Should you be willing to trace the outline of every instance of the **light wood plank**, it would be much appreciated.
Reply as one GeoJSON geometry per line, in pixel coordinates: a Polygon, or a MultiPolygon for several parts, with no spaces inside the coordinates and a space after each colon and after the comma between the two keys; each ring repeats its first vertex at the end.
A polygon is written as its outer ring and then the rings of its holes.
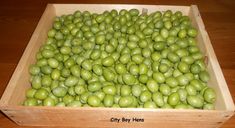
{"type": "Polygon", "coordinates": [[[3,105],[19,105],[25,98],[25,93],[27,89],[31,86],[29,82],[30,75],[28,71],[30,64],[33,64],[36,60],[36,54],[40,47],[44,42],[46,39],[47,35],[47,31],[51,28],[55,15],[54,7],[53,6],[49,4],[43,14],[28,44],[15,70],[1,99],[0,104],[3,105]]]}
{"type": "Polygon", "coordinates": [[[192,24],[198,29],[199,33],[197,38],[198,44],[198,45],[200,49],[208,59],[208,64],[207,69],[209,73],[211,78],[209,82],[208,81],[208,85],[215,89],[215,90],[217,94],[216,109],[225,110],[232,110],[234,111],[235,109],[233,101],[222,72],[212,46],[208,34],[206,30],[203,22],[197,7],[196,5],[192,5],[191,8],[189,15],[190,19],[192,20],[192,24]]]}
{"type": "Polygon", "coordinates": [[[194,128],[201,127],[205,128],[212,127],[210,128],[219,126],[231,116],[231,112],[204,110],[175,110],[171,109],[167,110],[157,109],[138,109],[124,108],[120,109],[116,108],[73,108],[65,107],[67,108],[61,107],[22,107],[16,106],[18,107],[11,107],[5,108],[8,110],[2,110],[6,113],[17,123],[20,125],[41,126],[71,126],[76,127],[74,126],[87,127],[110,127],[114,126],[119,127],[154,127],[158,126],[165,127],[176,127],[184,128],[192,127],[194,128]],[[144,119],[144,122],[135,122],[131,121],[130,123],[126,122],[110,122],[111,118],[115,118],[122,119],[123,117],[127,119],[138,118],[144,119]]]}
{"type": "Polygon", "coordinates": [[[176,11],[181,11],[184,15],[188,15],[188,14],[190,7],[191,6],[178,6],[160,5],[141,5],[135,4],[131,5],[119,4],[54,4],[54,8],[55,6],[57,16],[63,15],[66,14],[72,14],[77,10],[84,11],[88,11],[92,12],[101,13],[107,10],[111,10],[114,9],[118,10],[125,9],[129,10],[134,8],[139,10],[141,13],[142,9],[147,9],[149,14],[157,10],[160,11],[162,11],[171,10],[175,12],[176,11]]]}

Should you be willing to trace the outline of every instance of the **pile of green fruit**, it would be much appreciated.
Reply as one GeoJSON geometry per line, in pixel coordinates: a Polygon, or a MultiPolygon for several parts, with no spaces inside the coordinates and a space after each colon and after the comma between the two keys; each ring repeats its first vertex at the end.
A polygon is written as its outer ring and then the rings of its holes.
{"type": "Polygon", "coordinates": [[[40,49],[36,56],[37,60],[35,64],[31,65],[29,71],[31,75],[30,81],[32,86],[26,93],[26,99],[22,104],[26,106],[59,106],[82,107],[101,107],[142,108],[164,108],[187,109],[214,109],[214,103],[216,99],[215,91],[207,85],[209,77],[204,61],[204,57],[197,46],[195,38],[198,32],[191,24],[189,17],[182,15],[181,11],[173,12],[169,10],[163,12],[157,11],[150,14],[142,14],[136,9],[127,10],[123,9],[118,12],[117,10],[105,11],[101,14],[77,11],[73,14],[65,15],[55,18],[53,26],[49,31],[47,40],[40,49]]]}

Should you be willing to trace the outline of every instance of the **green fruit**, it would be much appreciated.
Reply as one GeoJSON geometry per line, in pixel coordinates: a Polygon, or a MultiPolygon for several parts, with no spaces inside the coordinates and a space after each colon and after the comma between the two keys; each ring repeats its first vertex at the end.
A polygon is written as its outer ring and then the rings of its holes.
{"type": "Polygon", "coordinates": [[[48,94],[48,91],[45,89],[42,88],[38,89],[35,93],[34,97],[39,100],[43,100],[47,98],[48,94]]]}
{"type": "Polygon", "coordinates": [[[215,91],[211,88],[207,88],[204,92],[204,95],[203,95],[206,102],[210,103],[214,103],[216,99],[216,95],[215,91]]]}
{"type": "Polygon", "coordinates": [[[201,108],[203,105],[203,98],[199,97],[201,96],[195,95],[191,95],[187,97],[187,102],[192,106],[196,108],[201,108]]]}
{"type": "Polygon", "coordinates": [[[88,101],[87,101],[90,106],[97,107],[101,104],[101,100],[96,96],[95,95],[91,95],[88,97],[88,101]]]}

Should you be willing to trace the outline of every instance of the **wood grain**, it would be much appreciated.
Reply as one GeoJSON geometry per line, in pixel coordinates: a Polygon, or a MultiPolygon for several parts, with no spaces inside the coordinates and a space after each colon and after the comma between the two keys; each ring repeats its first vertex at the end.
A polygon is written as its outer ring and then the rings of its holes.
{"type": "Polygon", "coordinates": [[[229,118],[229,112],[225,113],[224,111],[204,110],[198,110],[196,113],[195,110],[177,110],[171,109],[167,110],[159,109],[149,109],[139,108],[135,109],[129,108],[118,109],[114,108],[92,108],[88,107],[80,108],[58,107],[30,107],[18,106],[16,107],[8,107],[4,112],[9,114],[7,115],[16,120],[15,122],[21,125],[48,126],[57,126],[59,123],[59,126],[70,127],[78,126],[83,127],[120,127],[118,128],[127,127],[138,127],[151,128],[157,126],[161,127],[190,128],[196,128],[200,127],[205,128],[214,128],[220,126],[224,121],[224,120],[229,118]],[[113,118],[117,118],[121,120],[119,123],[109,121],[113,118]],[[139,122],[133,121],[133,118],[144,119],[144,122],[139,122]],[[123,121],[123,117],[130,120],[129,124],[127,121],[123,121]]]}
{"type": "Polygon", "coordinates": [[[55,16],[55,12],[54,7],[50,4],[49,4],[42,15],[42,16],[38,24],[36,29],[33,34],[16,68],[8,85],[5,90],[7,90],[7,93],[4,93],[0,102],[0,104],[18,105],[19,101],[23,101],[25,98],[23,95],[28,88],[30,88],[30,83],[28,82],[30,77],[29,73],[28,68],[31,64],[35,63],[36,57],[35,59],[36,54],[40,47],[45,41],[47,37],[47,33],[48,31],[51,27],[55,16]]]}
{"type": "MultiPolygon", "coordinates": [[[[7,84],[13,71],[21,56],[28,42],[47,3],[47,2],[54,3],[64,3],[69,1],[61,0],[55,1],[50,0],[46,1],[37,1],[33,2],[29,0],[13,1],[7,0],[9,1],[1,1],[0,8],[0,29],[1,27],[0,35],[1,39],[0,44],[0,86],[0,95],[1,95],[7,84]]],[[[234,100],[235,94],[235,83],[234,79],[235,75],[235,44],[233,43],[235,38],[234,36],[235,30],[235,18],[233,17],[235,13],[233,10],[235,6],[235,2],[231,0],[219,1],[186,1],[181,0],[176,2],[177,1],[162,1],[164,0],[156,1],[152,0],[148,1],[140,0],[119,0],[118,3],[127,3],[150,4],[162,4],[185,5],[198,4],[199,8],[207,30],[209,34],[213,46],[228,85],[234,100]]],[[[11,128],[16,128],[21,127],[16,125],[3,115],[0,114],[0,126],[4,128],[13,127],[11,128]]],[[[85,1],[75,1],[70,1],[72,3],[117,3],[117,1],[100,0],[100,1],[89,0],[85,1]]],[[[235,119],[233,118],[222,126],[226,128],[235,127],[235,119]]]]}

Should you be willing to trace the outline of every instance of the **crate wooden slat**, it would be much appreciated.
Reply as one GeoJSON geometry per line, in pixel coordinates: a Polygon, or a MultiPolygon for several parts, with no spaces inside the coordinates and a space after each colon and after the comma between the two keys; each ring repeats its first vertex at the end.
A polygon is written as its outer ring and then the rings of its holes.
{"type": "Polygon", "coordinates": [[[75,108],[41,107],[10,107],[3,111],[11,118],[17,123],[21,125],[50,126],[66,126],[99,127],[107,127],[116,126],[125,127],[123,126],[130,127],[152,127],[157,126],[166,127],[171,127],[175,126],[182,127],[204,127],[206,128],[211,127],[215,127],[220,125],[226,120],[230,117],[230,112],[219,111],[187,110],[170,110],[172,109],[167,110],[157,109],[158,110],[150,109],[137,109],[127,108],[123,109],[107,108],[75,108]],[[110,122],[111,118],[117,118],[122,119],[123,117],[127,119],[137,118],[144,119],[144,122],[129,122],[131,123],[123,122],[118,123],[116,122],[110,122]]]}
{"type": "Polygon", "coordinates": [[[215,54],[198,9],[196,5],[188,6],[178,6],[156,5],[126,5],[104,4],[94,5],[96,4],[49,4],[42,16],[35,31],[32,36],[30,41],[27,46],[23,55],[17,66],[1,99],[0,106],[1,110],[11,119],[20,125],[45,126],[69,126],[92,127],[157,127],[155,126],[164,127],[219,127],[234,114],[235,107],[232,99],[215,54]],[[203,53],[208,57],[208,70],[211,76],[211,79],[208,84],[216,90],[217,95],[216,110],[189,110],[157,109],[117,108],[73,108],[67,107],[63,108],[57,107],[25,107],[20,105],[25,98],[25,91],[30,88],[28,68],[30,64],[35,63],[35,56],[40,47],[44,42],[47,36],[47,32],[51,27],[55,16],[72,13],[77,10],[85,11],[86,10],[99,13],[108,10],[115,9],[119,10],[124,8],[127,9],[136,8],[140,10],[146,10],[150,13],[157,10],[162,11],[168,10],[177,11],[181,11],[190,17],[194,26],[200,31],[197,37],[198,45],[203,53]],[[118,118],[122,119],[123,117],[127,119],[138,118],[144,119],[144,122],[112,122],[110,118],[118,118]]]}

